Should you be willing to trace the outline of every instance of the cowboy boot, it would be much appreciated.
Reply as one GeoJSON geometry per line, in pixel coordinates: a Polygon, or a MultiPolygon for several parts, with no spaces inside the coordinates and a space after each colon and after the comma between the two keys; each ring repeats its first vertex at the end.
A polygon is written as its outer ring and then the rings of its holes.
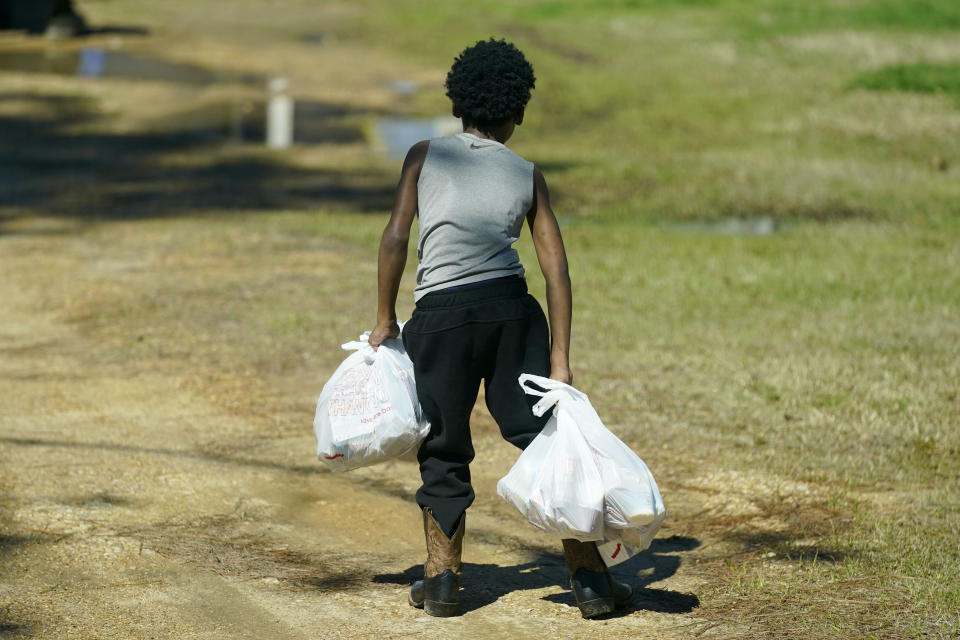
{"type": "Polygon", "coordinates": [[[411,606],[424,609],[427,614],[436,617],[449,617],[457,614],[462,567],[461,559],[465,520],[465,514],[461,517],[459,525],[451,538],[447,537],[429,509],[423,507],[424,527],[427,551],[427,557],[424,567],[424,580],[414,581],[407,600],[411,606]]]}
{"type": "Polygon", "coordinates": [[[577,604],[584,618],[592,618],[612,612],[618,607],[623,606],[633,595],[632,588],[628,585],[614,580],[603,560],[594,542],[582,542],[572,539],[562,539],[564,554],[570,577],[571,585],[577,604]]]}

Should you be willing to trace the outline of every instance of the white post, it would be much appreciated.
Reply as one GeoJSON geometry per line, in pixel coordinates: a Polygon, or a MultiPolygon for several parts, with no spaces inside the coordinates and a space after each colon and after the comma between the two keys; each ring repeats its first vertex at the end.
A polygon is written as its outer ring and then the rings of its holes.
{"type": "Polygon", "coordinates": [[[268,83],[269,98],[267,107],[266,142],[269,149],[282,149],[289,148],[293,141],[294,107],[293,101],[286,93],[289,81],[284,77],[271,77],[268,83]]]}

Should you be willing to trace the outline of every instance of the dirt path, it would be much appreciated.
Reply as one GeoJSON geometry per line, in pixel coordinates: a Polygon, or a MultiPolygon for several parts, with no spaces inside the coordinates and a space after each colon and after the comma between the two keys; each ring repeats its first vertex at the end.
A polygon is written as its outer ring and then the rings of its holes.
{"type": "MultiPolygon", "coordinates": [[[[0,298],[5,302],[0,322],[0,458],[2,462],[0,629],[4,637],[81,638],[258,638],[415,637],[440,628],[445,635],[481,637],[594,637],[601,626],[606,637],[632,637],[655,629],[661,637],[682,637],[702,626],[697,614],[699,577],[684,566],[717,551],[717,544],[670,535],[669,526],[651,553],[630,562],[618,572],[641,591],[634,607],[622,616],[599,622],[583,622],[563,584],[565,571],[555,542],[528,525],[495,496],[495,483],[516,456],[498,437],[489,416],[478,408],[475,431],[479,463],[474,465],[479,498],[469,514],[465,556],[465,616],[437,621],[405,605],[405,590],[424,559],[421,524],[411,496],[417,485],[416,467],[404,461],[340,476],[325,473],[313,459],[309,413],[296,425],[271,428],[258,416],[226,408],[216,389],[191,381],[189,357],[177,366],[126,362],[111,343],[118,335],[135,342],[145,339],[135,326],[91,328],[76,321],[79,306],[117,298],[131,281],[160,278],[160,263],[169,268],[171,257],[136,255],[132,222],[97,231],[60,234],[26,233],[0,236],[0,298]]],[[[698,509],[690,493],[669,495],[673,510],[698,509]]],[[[186,264],[197,256],[178,255],[186,264]]]]}

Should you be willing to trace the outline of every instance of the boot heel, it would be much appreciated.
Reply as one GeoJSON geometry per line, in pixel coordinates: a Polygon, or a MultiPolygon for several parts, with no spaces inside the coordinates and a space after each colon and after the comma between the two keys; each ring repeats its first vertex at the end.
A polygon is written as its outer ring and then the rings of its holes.
{"type": "Polygon", "coordinates": [[[613,612],[618,605],[623,605],[632,596],[632,590],[629,586],[615,581],[609,572],[593,542],[586,543],[571,539],[563,539],[565,559],[571,580],[570,585],[583,618],[593,618],[613,612]]]}
{"type": "Polygon", "coordinates": [[[450,617],[457,614],[459,599],[460,577],[448,569],[438,576],[424,579],[424,609],[428,615],[439,617],[450,617]]]}
{"type": "Polygon", "coordinates": [[[435,617],[452,617],[457,615],[458,611],[459,603],[455,602],[450,603],[426,600],[424,602],[424,611],[429,615],[435,617]]]}
{"type": "Polygon", "coordinates": [[[615,602],[613,597],[607,597],[577,603],[583,617],[588,619],[611,613],[615,610],[615,602]]]}

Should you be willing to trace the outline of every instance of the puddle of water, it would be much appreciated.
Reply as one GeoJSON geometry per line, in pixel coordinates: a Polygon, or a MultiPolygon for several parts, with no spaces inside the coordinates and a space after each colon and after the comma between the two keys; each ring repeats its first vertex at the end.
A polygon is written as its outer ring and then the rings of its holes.
{"type": "Polygon", "coordinates": [[[707,233],[736,236],[769,236],[782,229],[774,217],[762,216],[754,218],[729,218],[714,222],[691,223],[671,225],[667,228],[680,231],[707,233]]]}
{"type": "Polygon", "coordinates": [[[0,70],[96,78],[104,77],[162,81],[192,85],[205,85],[228,81],[252,84],[262,84],[262,79],[256,76],[231,74],[211,71],[202,67],[171,62],[123,51],[110,51],[96,47],[88,47],[75,51],[0,51],[0,70]]]}
{"type": "Polygon", "coordinates": [[[376,129],[380,144],[391,157],[400,158],[404,157],[411,146],[419,141],[435,137],[456,134],[462,131],[460,120],[451,116],[443,116],[429,119],[391,118],[383,118],[378,121],[376,129]]]}
{"type": "Polygon", "coordinates": [[[392,91],[402,96],[410,96],[418,91],[418,84],[412,81],[400,80],[391,80],[386,83],[386,87],[392,91]]]}
{"type": "Polygon", "coordinates": [[[295,105],[294,126],[294,143],[337,143],[344,144],[362,142],[366,138],[360,123],[350,119],[357,117],[357,113],[341,106],[312,101],[297,101],[295,105]]]}
{"type": "Polygon", "coordinates": [[[312,32],[303,34],[300,37],[300,41],[307,44],[312,44],[321,45],[336,40],[333,36],[324,32],[312,32]]]}

